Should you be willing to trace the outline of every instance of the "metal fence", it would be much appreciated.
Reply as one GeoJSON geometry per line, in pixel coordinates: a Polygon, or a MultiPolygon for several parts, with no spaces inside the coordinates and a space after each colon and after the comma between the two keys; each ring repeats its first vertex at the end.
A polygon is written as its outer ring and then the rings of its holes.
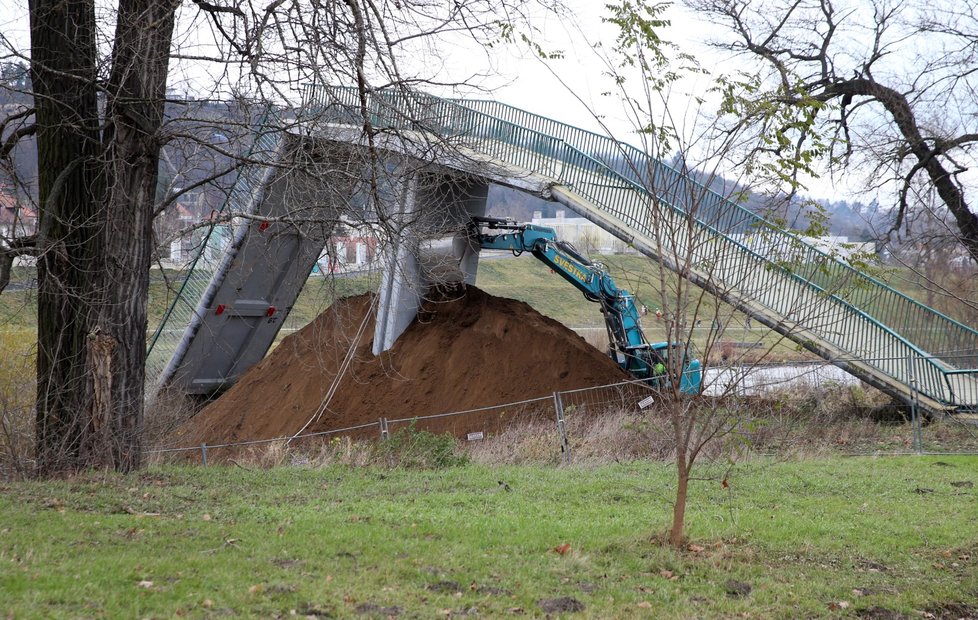
{"type": "Polygon", "coordinates": [[[218,444],[204,444],[147,451],[152,455],[187,454],[206,465],[216,451],[280,443],[312,448],[335,437],[382,441],[402,432],[449,433],[469,447],[494,441],[516,444],[535,434],[546,436],[553,463],[571,464],[619,454],[621,458],[672,458],[675,449],[673,415],[696,416],[709,427],[696,432],[716,433],[718,443],[711,451],[728,450],[731,441],[742,449],[770,453],[796,449],[872,455],[978,453],[978,413],[959,412],[936,419],[926,417],[913,398],[897,407],[873,399],[869,388],[854,378],[842,379],[829,364],[760,364],[744,372],[734,372],[737,382],[727,382],[722,370],[707,378],[706,395],[680,401],[681,413],[663,406],[670,400],[643,381],[632,381],[561,391],[541,397],[471,409],[407,417],[379,417],[376,422],[306,434],[218,444]]]}

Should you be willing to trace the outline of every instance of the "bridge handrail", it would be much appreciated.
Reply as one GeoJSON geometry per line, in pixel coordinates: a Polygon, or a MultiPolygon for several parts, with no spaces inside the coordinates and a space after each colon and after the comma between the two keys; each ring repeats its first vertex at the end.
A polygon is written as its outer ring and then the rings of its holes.
{"type": "MultiPolygon", "coordinates": [[[[820,293],[826,299],[842,307],[844,311],[854,313],[868,320],[875,322],[873,318],[862,310],[841,297],[779,264],[773,263],[767,258],[703,222],[696,220],[697,225],[717,235],[724,243],[736,246],[741,253],[747,254],[761,262],[771,264],[781,271],[782,275],[794,280],[802,285],[810,287],[820,293]]],[[[884,324],[880,324],[879,328],[897,340],[898,344],[908,352],[928,361],[931,356],[913,343],[908,341],[884,324]]],[[[566,146],[585,158],[614,172],[603,163],[584,153],[569,143],[563,142],[566,146]]],[[[622,178],[624,182],[630,184],[638,191],[645,192],[646,188],[628,178],[622,178]]],[[[679,210],[676,206],[666,203],[672,210],[679,210]]],[[[938,366],[931,361],[929,365],[941,370],[938,366]]],[[[942,377],[931,377],[939,382],[942,377]]],[[[965,373],[978,371],[960,371],[965,373]]]]}
{"type": "MultiPolygon", "coordinates": [[[[782,235],[804,247],[806,251],[816,256],[828,258],[857,277],[864,280],[881,289],[887,294],[896,296],[901,301],[942,319],[978,338],[978,331],[948,316],[893,288],[887,284],[859,270],[812,245],[807,243],[739,204],[724,197],[689,175],[677,170],[668,164],[653,158],[643,151],[628,143],[615,140],[609,137],[520,109],[505,103],[482,99],[466,100],[451,100],[478,111],[472,104],[483,104],[490,107],[502,108],[511,112],[561,127],[570,132],[582,134],[613,145],[620,151],[630,150],[640,159],[644,159],[676,175],[684,177],[684,182],[692,184],[707,194],[734,207],[746,217],[755,221],[776,235],[782,235]]],[[[567,145],[573,144],[567,137],[560,137],[567,145]]],[[[483,114],[496,118],[504,118],[484,111],[483,114]]],[[[518,121],[508,121],[518,125],[518,121]]]]}
{"type": "MultiPolygon", "coordinates": [[[[580,129],[546,117],[529,113],[504,103],[475,99],[473,103],[482,103],[504,108],[560,126],[570,131],[583,134],[615,145],[620,150],[630,150],[640,158],[651,162],[656,166],[682,177],[684,182],[695,186],[715,200],[735,208],[747,218],[755,221],[770,232],[783,237],[808,253],[819,258],[830,260],[855,276],[896,296],[918,308],[938,317],[977,336],[978,332],[972,328],[927,306],[871,276],[858,270],[834,256],[800,239],[796,235],[784,230],[738,204],[724,197],[694,178],[677,170],[668,164],[658,161],[630,144],[616,141],[610,138],[588,130],[580,129]]],[[[648,190],[645,186],[623,176],[605,163],[585,153],[565,136],[552,136],[559,138],[568,147],[585,156],[594,163],[598,164],[643,192],[648,190]]],[[[472,108],[482,115],[532,130],[545,133],[545,131],[532,127],[521,126],[518,122],[472,108]]],[[[463,106],[468,106],[469,100],[452,100],[463,106]]],[[[727,235],[728,233],[711,226],[711,229],[720,234],[727,235]]]]}
{"type": "MultiPolygon", "coordinates": [[[[566,165],[572,159],[580,159],[592,165],[585,167],[577,166],[585,176],[588,170],[629,185],[640,194],[651,197],[646,186],[630,178],[587,152],[600,153],[599,146],[612,146],[607,154],[632,152],[633,160],[624,160],[633,170],[637,169],[636,162],[645,165],[653,177],[660,171],[674,182],[696,189],[714,206],[734,207],[734,211],[741,219],[736,223],[743,225],[746,221],[761,234],[774,234],[774,250],[791,249],[790,254],[817,263],[828,263],[828,270],[843,268],[843,274],[855,275],[857,279],[875,289],[870,298],[866,297],[867,286],[858,287],[848,300],[837,294],[828,295],[831,302],[840,306],[849,315],[855,314],[868,322],[871,327],[890,337],[907,356],[930,367],[931,372],[926,372],[926,388],[922,392],[946,402],[941,383],[953,394],[947,373],[950,369],[943,368],[919,346],[854,303],[862,293],[862,302],[879,301],[879,296],[895,296],[895,300],[904,302],[908,322],[912,310],[925,311],[932,321],[934,317],[949,323],[964,335],[978,336],[978,332],[930,308],[809,244],[715,192],[698,181],[651,157],[631,145],[616,142],[610,138],[529,113],[499,102],[446,100],[420,93],[409,99],[399,92],[385,102],[385,93],[380,93],[381,104],[373,96],[367,104],[376,126],[389,126],[398,119],[381,117],[378,106],[400,100],[438,110],[433,119],[439,123],[439,128],[425,127],[424,119],[414,112],[401,116],[411,128],[443,133],[447,130],[462,132],[465,136],[501,141],[549,160],[561,162],[561,171],[554,176],[596,202],[607,211],[628,220],[636,219],[601,199],[598,195],[588,192],[573,179],[565,176],[566,165]],[[521,143],[509,142],[494,129],[500,126],[509,126],[524,138],[527,133],[541,137],[550,147],[546,154],[521,143]],[[481,104],[491,108],[501,108],[514,112],[513,116],[537,121],[536,126],[479,109],[472,104],[481,104]],[[561,132],[548,131],[547,127],[538,128],[542,124],[566,130],[561,132]],[[553,147],[561,142],[565,150],[563,156],[553,147]],[[453,121],[461,121],[463,126],[449,125],[453,121]],[[452,109],[463,115],[451,115],[452,109]],[[478,123],[478,117],[488,122],[478,123]],[[597,166],[602,172],[591,167],[597,166]]],[[[774,267],[803,286],[824,294],[828,291],[814,277],[806,279],[730,237],[727,233],[695,217],[697,225],[708,230],[724,245],[733,245],[741,255],[761,264],[774,267]]],[[[342,106],[361,106],[356,89],[328,87],[338,97],[342,106]]],[[[667,200],[665,204],[672,210],[686,215],[687,211],[667,200]]],[[[600,186],[586,176],[581,181],[594,187],[600,186]]],[[[878,368],[882,372],[895,377],[894,369],[878,368]]],[[[728,211],[725,215],[728,226],[735,223],[728,211]]],[[[636,220],[635,224],[641,231],[645,226],[636,220]]],[[[310,99],[318,95],[312,86],[310,99]]],[[[845,351],[848,343],[836,343],[845,351]]],[[[823,338],[833,341],[826,333],[823,338]]],[[[632,212],[636,207],[625,207],[632,212]]],[[[970,374],[965,369],[959,374],[970,374]]]]}
{"type": "MultiPolygon", "coordinates": [[[[479,112],[518,123],[513,118],[531,119],[538,122],[530,125],[538,131],[541,124],[551,127],[558,127],[565,131],[555,132],[569,147],[575,142],[568,133],[586,136],[588,140],[600,141],[611,145],[626,157],[626,162],[634,166],[635,160],[651,163],[654,168],[680,178],[681,182],[699,189],[701,194],[732,207],[742,215],[741,224],[748,220],[757,225],[755,231],[761,228],[779,237],[792,247],[794,255],[801,250],[811,262],[830,262],[830,268],[848,275],[861,283],[860,287],[855,287],[848,302],[857,308],[856,297],[864,307],[869,302],[882,303],[885,297],[888,302],[885,307],[879,307],[874,314],[866,313],[872,322],[884,325],[899,334],[911,326],[911,313],[944,323],[943,329],[956,331],[959,339],[972,340],[971,352],[978,350],[978,331],[929,307],[829,254],[783,230],[740,205],[726,199],[687,174],[678,171],[668,165],[649,156],[635,147],[626,143],[618,143],[610,138],[518,109],[503,103],[480,100],[459,102],[479,112]],[[906,316],[904,320],[899,320],[900,308],[895,306],[902,306],[906,316]],[[479,111],[478,104],[488,107],[492,112],[479,111]],[[893,323],[901,324],[901,329],[895,330],[889,326],[893,323]],[[513,114],[498,114],[500,108],[513,114]],[[632,159],[628,161],[626,151],[631,151],[632,159]],[[876,315],[885,317],[885,322],[876,315]]],[[[935,341],[932,350],[943,351],[935,341]]],[[[817,272],[812,280],[819,281],[817,272]]],[[[718,231],[726,237],[727,231],[718,231]]]]}

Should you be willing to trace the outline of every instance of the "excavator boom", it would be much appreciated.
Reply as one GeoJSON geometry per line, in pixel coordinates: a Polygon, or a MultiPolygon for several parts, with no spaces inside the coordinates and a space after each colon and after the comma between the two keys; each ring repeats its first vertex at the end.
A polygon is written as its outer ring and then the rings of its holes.
{"type": "MultiPolygon", "coordinates": [[[[611,276],[601,263],[593,262],[568,243],[557,239],[556,233],[552,228],[497,218],[472,218],[469,235],[484,250],[505,250],[517,255],[528,252],[582,292],[586,299],[600,304],[608,332],[612,355],[622,368],[638,378],[661,383],[664,378],[660,376],[670,350],[683,350],[681,346],[664,343],[649,344],[642,331],[639,314],[632,295],[626,290],[618,287],[611,276]]],[[[701,380],[700,361],[692,360],[682,365],[681,391],[688,393],[699,393],[701,380]]]]}

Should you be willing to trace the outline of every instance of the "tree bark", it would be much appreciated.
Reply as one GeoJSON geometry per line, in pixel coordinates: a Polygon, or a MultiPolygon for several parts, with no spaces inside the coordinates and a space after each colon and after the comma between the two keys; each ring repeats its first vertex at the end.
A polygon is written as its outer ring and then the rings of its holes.
{"type": "Polygon", "coordinates": [[[31,6],[32,77],[34,89],[37,131],[39,205],[38,264],[38,326],[36,434],[38,472],[44,476],[78,468],[85,431],[81,413],[87,410],[90,396],[86,345],[92,305],[99,297],[96,261],[99,240],[98,205],[100,178],[97,158],[99,147],[94,4],[87,0],[33,0],[31,6]]]}
{"type": "Polygon", "coordinates": [[[677,485],[675,500],[673,508],[673,517],[669,535],[669,543],[676,548],[680,548],[683,544],[685,537],[684,527],[689,477],[688,454],[688,439],[686,435],[683,422],[682,409],[679,403],[673,402],[672,419],[676,452],[677,485]]]}
{"type": "Polygon", "coordinates": [[[669,536],[669,542],[674,547],[679,548],[683,545],[685,538],[684,526],[685,522],[685,513],[687,502],[688,483],[689,481],[688,471],[683,461],[677,460],[677,487],[675,501],[673,509],[673,518],[669,536]]]}
{"type": "Polygon", "coordinates": [[[96,78],[95,13],[94,0],[33,0],[31,8],[32,67],[37,115],[40,218],[38,240],[38,356],[37,441],[38,474],[53,475],[94,466],[109,466],[127,472],[140,466],[147,305],[154,205],[166,79],[177,0],[122,0],[119,4],[109,80],[105,89],[104,118],[100,117],[96,78]]]}
{"type": "Polygon", "coordinates": [[[103,449],[116,470],[130,471],[139,467],[142,457],[141,437],[144,393],[148,290],[153,236],[152,228],[161,143],[159,134],[162,125],[169,54],[177,2],[173,0],[123,0],[119,6],[107,102],[104,167],[107,186],[103,209],[103,239],[99,260],[105,283],[105,295],[96,312],[94,329],[111,343],[109,398],[105,413],[93,409],[91,418],[106,414],[111,426],[108,443],[103,449]]]}

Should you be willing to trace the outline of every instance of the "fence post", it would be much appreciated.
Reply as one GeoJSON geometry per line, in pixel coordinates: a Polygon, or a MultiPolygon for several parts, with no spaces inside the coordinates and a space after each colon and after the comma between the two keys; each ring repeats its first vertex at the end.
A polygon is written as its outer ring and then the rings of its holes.
{"type": "Polygon", "coordinates": [[[571,453],[566,431],[564,415],[564,410],[561,397],[559,392],[554,392],[553,396],[557,422],[558,431],[560,435],[562,458],[564,464],[569,465],[571,461],[571,453]]]}
{"type": "Polygon", "coordinates": [[[202,465],[206,467],[208,465],[207,458],[207,445],[205,441],[201,446],[202,456],[202,465]]]}
{"type": "Polygon", "coordinates": [[[387,418],[381,417],[379,420],[379,424],[381,439],[385,440],[389,438],[389,434],[388,423],[387,418]]]}
{"type": "Polygon", "coordinates": [[[916,376],[912,356],[908,356],[907,360],[910,380],[911,393],[912,439],[913,450],[919,455],[923,453],[922,438],[922,432],[919,408],[919,397],[916,376]]]}

